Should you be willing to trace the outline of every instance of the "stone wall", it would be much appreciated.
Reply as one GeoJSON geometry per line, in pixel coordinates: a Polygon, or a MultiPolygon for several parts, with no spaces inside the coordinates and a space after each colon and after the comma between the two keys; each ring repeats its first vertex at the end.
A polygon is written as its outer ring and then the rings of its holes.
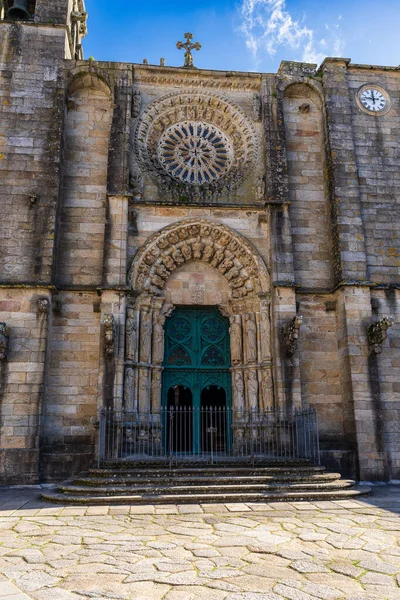
{"type": "Polygon", "coordinates": [[[0,483],[18,484],[22,483],[31,484],[39,483],[39,429],[45,377],[46,345],[48,322],[48,315],[51,298],[48,289],[39,289],[34,290],[16,289],[0,289],[0,322],[5,322],[10,331],[8,358],[0,363],[0,483]]]}
{"type": "Polygon", "coordinates": [[[398,142],[400,129],[400,109],[399,105],[400,89],[399,73],[377,69],[372,73],[355,66],[349,68],[349,85],[350,97],[354,98],[360,87],[368,83],[381,85],[389,94],[391,99],[391,109],[387,114],[372,116],[357,109],[357,105],[353,101],[353,127],[355,143],[355,149],[360,187],[362,217],[364,226],[367,261],[367,278],[376,283],[398,283],[400,271],[400,237],[398,233],[398,224],[400,220],[400,196],[399,192],[400,182],[399,168],[400,150],[398,142]]]}
{"type": "Polygon", "coordinates": [[[112,114],[109,89],[100,81],[95,78],[79,76],[70,84],[67,102],[64,135],[62,206],[59,229],[57,285],[101,285],[103,278],[103,266],[107,201],[106,195],[108,154],[112,114]]]}
{"type": "Polygon", "coordinates": [[[326,171],[324,114],[321,96],[316,90],[305,84],[291,84],[284,91],[284,115],[288,166],[290,211],[292,230],[295,280],[304,288],[331,289],[333,282],[332,257],[332,240],[330,220],[330,207],[327,184],[326,171]]]}
{"type": "Polygon", "coordinates": [[[42,410],[41,443],[41,476],[44,481],[60,480],[67,477],[69,473],[87,468],[93,458],[96,433],[94,427],[97,417],[99,390],[107,382],[99,381],[100,338],[101,328],[100,300],[96,292],[71,292],[61,292],[54,297],[53,312],[49,342],[45,398],[42,410]]]}
{"type": "Polygon", "coordinates": [[[63,97],[63,84],[60,78],[61,66],[56,57],[64,57],[65,31],[58,29],[0,22],[0,62],[2,118],[0,128],[0,275],[2,281],[26,283],[50,281],[52,265],[56,206],[59,190],[59,159],[61,148],[61,140],[63,97]]]}

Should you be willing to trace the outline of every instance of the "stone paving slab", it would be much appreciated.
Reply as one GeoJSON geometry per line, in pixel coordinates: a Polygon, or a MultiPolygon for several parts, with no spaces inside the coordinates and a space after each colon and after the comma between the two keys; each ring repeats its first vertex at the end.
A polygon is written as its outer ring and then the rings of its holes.
{"type": "Polygon", "coordinates": [[[386,486],[374,489],[372,497],[352,501],[239,504],[131,506],[127,505],[78,507],[49,505],[38,500],[38,490],[0,489],[0,600],[328,600],[400,600],[400,486],[386,486]]]}

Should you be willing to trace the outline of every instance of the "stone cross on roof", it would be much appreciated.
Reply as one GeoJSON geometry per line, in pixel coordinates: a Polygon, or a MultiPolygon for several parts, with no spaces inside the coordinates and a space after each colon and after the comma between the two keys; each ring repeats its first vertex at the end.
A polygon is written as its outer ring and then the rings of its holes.
{"type": "Polygon", "coordinates": [[[201,44],[199,42],[193,43],[191,41],[193,38],[193,34],[189,32],[184,34],[186,41],[185,43],[178,41],[177,46],[178,50],[185,49],[185,57],[184,68],[194,68],[192,50],[197,50],[198,52],[201,48],[201,44]]]}

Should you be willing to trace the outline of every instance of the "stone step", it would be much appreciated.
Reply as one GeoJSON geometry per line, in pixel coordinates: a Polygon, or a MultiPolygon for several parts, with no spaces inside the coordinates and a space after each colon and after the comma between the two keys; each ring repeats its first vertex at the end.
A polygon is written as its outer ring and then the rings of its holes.
{"type": "Polygon", "coordinates": [[[161,469],[163,468],[168,469],[172,468],[178,471],[183,471],[187,469],[215,469],[228,468],[235,471],[245,469],[270,469],[274,470],[311,469],[316,469],[325,470],[324,466],[317,466],[310,461],[289,459],[276,459],[272,460],[257,458],[253,461],[248,457],[244,458],[236,457],[221,459],[216,458],[212,464],[209,458],[205,459],[200,457],[197,459],[191,455],[190,457],[186,458],[173,459],[171,466],[168,458],[128,459],[104,462],[102,466],[95,470],[138,470],[161,469]]]}
{"type": "Polygon", "coordinates": [[[114,495],[127,496],[137,494],[143,494],[147,496],[155,496],[168,494],[173,495],[184,493],[194,495],[205,493],[214,493],[215,497],[219,497],[227,493],[248,493],[255,492],[266,493],[270,491],[278,491],[284,493],[288,491],[311,491],[348,489],[354,486],[355,482],[351,480],[341,480],[325,483],[303,482],[305,483],[267,484],[241,484],[234,482],[228,485],[220,484],[214,484],[211,479],[207,484],[201,485],[184,486],[172,484],[164,486],[163,485],[145,486],[141,485],[127,486],[94,487],[73,485],[74,483],[59,485],[58,490],[64,494],[75,495],[84,495],[89,493],[93,496],[114,495]]]}
{"type": "Polygon", "coordinates": [[[180,466],[168,467],[164,465],[157,468],[149,464],[146,468],[142,467],[138,468],[121,468],[112,468],[108,467],[91,469],[88,472],[90,476],[101,477],[108,477],[122,473],[124,477],[131,476],[142,476],[144,473],[146,477],[178,477],[196,475],[200,473],[208,477],[214,477],[222,474],[227,476],[246,475],[251,476],[264,475],[271,476],[276,475],[289,476],[301,474],[311,475],[325,472],[325,467],[315,466],[308,465],[308,466],[281,467],[277,466],[273,467],[254,467],[250,466],[244,467],[213,466],[207,465],[193,465],[188,467],[180,466]]]}
{"type": "MultiPolygon", "coordinates": [[[[179,485],[191,486],[201,484],[209,484],[211,479],[213,485],[223,484],[232,481],[232,476],[223,474],[211,477],[197,475],[177,477],[171,474],[160,476],[148,476],[143,473],[137,473],[127,476],[123,476],[119,473],[113,477],[99,477],[79,476],[73,479],[73,483],[78,486],[113,486],[146,484],[151,485],[174,485],[179,482],[179,485]]],[[[341,476],[337,473],[301,474],[280,475],[278,473],[274,475],[238,475],[234,477],[234,482],[248,485],[260,483],[268,484],[275,483],[322,483],[340,480],[341,476]]]]}
{"type": "Polygon", "coordinates": [[[293,492],[246,493],[226,494],[204,493],[192,495],[188,494],[162,494],[155,496],[149,496],[138,494],[127,496],[95,496],[91,495],[83,496],[70,496],[51,490],[41,493],[42,498],[52,503],[82,505],[110,505],[165,504],[186,504],[193,503],[204,504],[217,502],[222,503],[239,503],[300,501],[343,500],[359,497],[370,493],[371,489],[363,486],[362,488],[354,488],[342,490],[293,492]]]}

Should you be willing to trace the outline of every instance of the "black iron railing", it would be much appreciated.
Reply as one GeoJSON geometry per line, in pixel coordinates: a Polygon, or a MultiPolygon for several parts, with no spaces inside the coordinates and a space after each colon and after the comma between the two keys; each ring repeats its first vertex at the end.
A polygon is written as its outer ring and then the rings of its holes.
{"type": "Polygon", "coordinates": [[[100,415],[99,450],[98,454],[99,464],[116,461],[142,461],[148,459],[163,459],[167,462],[206,460],[212,463],[222,459],[241,459],[253,462],[258,459],[279,460],[302,460],[316,464],[320,462],[317,412],[314,408],[297,410],[289,414],[280,410],[250,411],[237,411],[229,408],[211,407],[200,408],[184,407],[169,407],[154,413],[136,413],[102,409],[100,415]]]}

